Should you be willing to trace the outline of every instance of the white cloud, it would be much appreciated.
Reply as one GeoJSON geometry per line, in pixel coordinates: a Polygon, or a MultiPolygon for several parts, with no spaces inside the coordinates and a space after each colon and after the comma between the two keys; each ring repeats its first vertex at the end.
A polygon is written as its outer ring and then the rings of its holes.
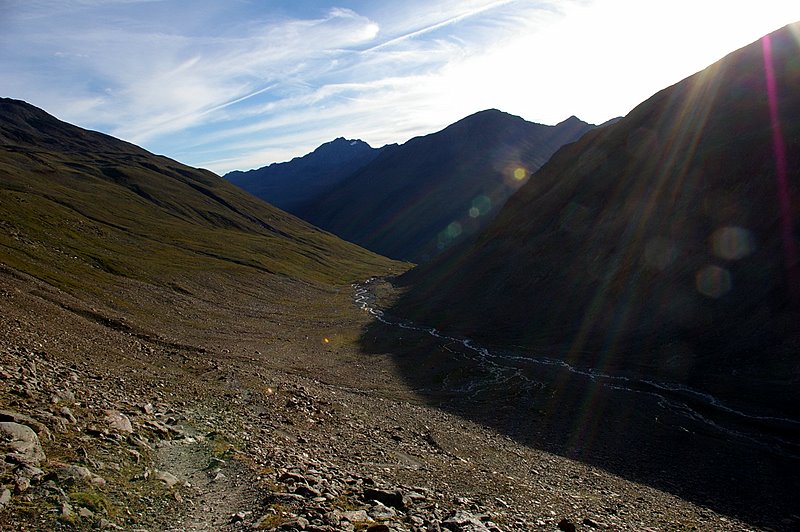
{"type": "Polygon", "coordinates": [[[636,0],[411,0],[407,2],[365,3],[357,9],[347,0],[331,4],[321,2],[315,11],[292,12],[292,3],[132,0],[6,1],[8,17],[0,22],[0,94],[26,99],[69,121],[108,132],[191,164],[203,165],[222,172],[239,167],[257,166],[303,154],[336,136],[359,137],[374,145],[405,141],[411,136],[431,132],[480,109],[495,107],[544,123],[555,123],[573,114],[595,123],[622,114],[654,92],[703,67],[728,52],[800,16],[800,2],[762,0],[757,9],[743,0],[682,0],[643,2],[636,0]]]}

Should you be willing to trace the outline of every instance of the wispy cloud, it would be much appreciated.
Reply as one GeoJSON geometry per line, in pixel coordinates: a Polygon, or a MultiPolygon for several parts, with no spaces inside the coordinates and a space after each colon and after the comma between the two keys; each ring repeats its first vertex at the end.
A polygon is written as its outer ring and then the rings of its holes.
{"type": "Polygon", "coordinates": [[[4,0],[0,28],[0,94],[25,99],[69,121],[116,135],[190,164],[206,166],[218,172],[261,165],[303,154],[335,136],[359,137],[377,146],[434,131],[468,114],[491,106],[535,120],[552,124],[574,114],[596,123],[623,113],[655,91],[769,30],[800,16],[800,6],[778,0],[764,0],[757,13],[740,1],[712,0],[700,4],[691,0],[640,2],[633,0],[412,0],[404,2],[325,1],[101,0],[4,0]]]}

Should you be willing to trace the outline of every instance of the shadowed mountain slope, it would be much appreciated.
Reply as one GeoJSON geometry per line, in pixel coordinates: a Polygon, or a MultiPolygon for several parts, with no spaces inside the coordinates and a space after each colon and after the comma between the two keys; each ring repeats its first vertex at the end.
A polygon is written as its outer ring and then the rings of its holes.
{"type": "Polygon", "coordinates": [[[388,147],[373,161],[315,200],[294,211],[301,217],[348,240],[386,256],[419,262],[426,260],[485,225],[513,192],[562,145],[573,141],[594,127],[573,117],[555,126],[535,124],[496,110],[486,110],[465,118],[436,133],[412,139],[402,145],[388,147]]]}
{"type": "Polygon", "coordinates": [[[393,312],[486,342],[514,346],[607,371],[632,372],[693,385],[740,403],[755,404],[784,413],[799,414],[800,364],[800,275],[798,257],[800,218],[800,24],[776,32],[732,54],[699,73],[653,96],[616,124],[593,131],[561,150],[514,195],[486,230],[438,260],[408,273],[409,292],[393,312]]]}
{"type": "Polygon", "coordinates": [[[285,211],[296,214],[300,206],[318,200],[319,196],[376,158],[384,148],[373,148],[361,140],[348,140],[340,137],[319,147],[309,154],[281,163],[276,163],[257,169],[246,171],[233,171],[223,177],[254,195],[285,211]]]}
{"type": "Polygon", "coordinates": [[[389,261],[321,231],[257,199],[210,172],[189,167],[115,138],[69,125],[24,102],[2,98],[0,107],[0,254],[4,265],[71,292],[113,293],[118,286],[131,282],[187,290],[201,278],[219,290],[237,290],[236,274],[266,275],[260,281],[342,284],[394,266],[389,261]]]}

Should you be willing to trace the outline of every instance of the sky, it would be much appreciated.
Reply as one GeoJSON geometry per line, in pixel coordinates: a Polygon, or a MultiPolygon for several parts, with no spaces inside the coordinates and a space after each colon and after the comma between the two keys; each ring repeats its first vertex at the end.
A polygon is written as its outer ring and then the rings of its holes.
{"type": "Polygon", "coordinates": [[[765,34],[800,19],[799,0],[400,0],[0,0],[0,96],[22,99],[76,125],[108,133],[187,164],[218,172],[254,168],[300,156],[337,137],[359,138],[377,147],[433,132],[477,111],[493,107],[541,124],[555,124],[573,115],[595,125],[625,114],[654,93],[677,82],[765,34]]]}

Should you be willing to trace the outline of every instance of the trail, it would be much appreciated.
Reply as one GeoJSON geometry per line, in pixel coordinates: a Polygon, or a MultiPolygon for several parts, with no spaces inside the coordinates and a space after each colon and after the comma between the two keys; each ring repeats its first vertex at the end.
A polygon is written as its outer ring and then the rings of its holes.
{"type": "Polygon", "coordinates": [[[787,457],[800,458],[800,420],[743,411],[706,392],[680,384],[603,373],[593,368],[579,368],[559,359],[525,354],[504,350],[490,350],[477,344],[473,340],[448,335],[432,327],[423,326],[387,314],[377,307],[373,286],[381,279],[373,278],[361,283],[353,283],[354,303],[384,324],[429,335],[445,342],[457,344],[465,348],[459,352],[451,351],[454,356],[462,356],[476,364],[482,371],[481,377],[449,388],[448,391],[474,395],[482,391],[491,390],[512,382],[517,386],[533,388],[542,387],[545,383],[533,377],[537,366],[568,372],[618,392],[648,396],[656,400],[659,407],[690,421],[695,422],[731,438],[742,440],[787,457]]]}

